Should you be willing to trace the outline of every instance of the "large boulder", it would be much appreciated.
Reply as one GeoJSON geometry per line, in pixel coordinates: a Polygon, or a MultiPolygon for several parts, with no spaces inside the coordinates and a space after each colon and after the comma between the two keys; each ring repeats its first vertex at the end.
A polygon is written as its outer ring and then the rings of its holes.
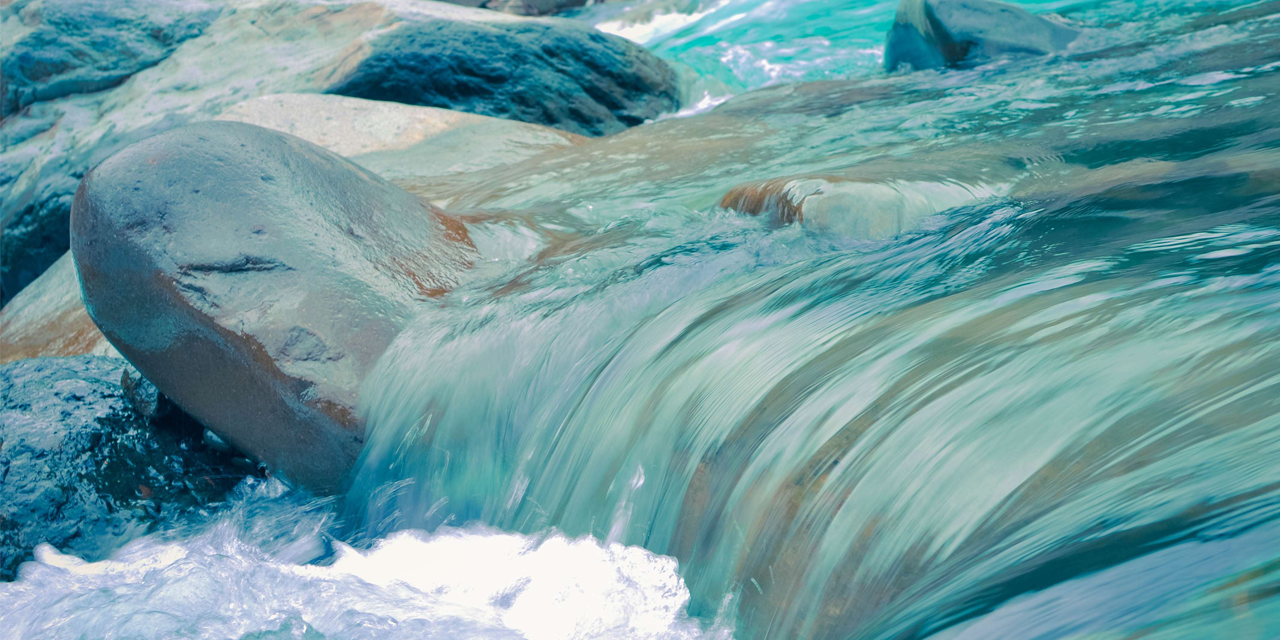
{"type": "Polygon", "coordinates": [[[133,74],[165,59],[178,44],[200,34],[221,11],[221,7],[206,0],[132,0],[126,3],[115,0],[17,0],[0,9],[0,19],[14,34],[0,45],[0,117],[6,117],[35,102],[49,100],[68,95],[102,90],[120,83],[133,74]]]}
{"type": "Polygon", "coordinates": [[[183,429],[179,423],[151,423],[133,409],[120,382],[134,373],[122,359],[89,356],[21,360],[0,366],[0,506],[0,580],[10,579],[35,546],[44,542],[84,557],[100,559],[123,543],[204,504],[219,500],[251,470],[235,464],[234,458],[205,444],[198,430],[183,429]]]}
{"type": "Polygon", "coordinates": [[[901,0],[887,40],[884,57],[885,70],[892,72],[903,66],[918,70],[962,66],[1001,56],[1016,55],[1043,55],[1062,50],[1078,37],[1079,30],[1058,22],[1034,15],[1016,6],[992,0],[901,0]]]}
{"type": "Polygon", "coordinates": [[[67,218],[74,190],[87,169],[128,144],[183,124],[213,119],[231,105],[266,94],[291,92],[328,93],[446,108],[533,122],[576,133],[596,135],[615,132],[678,107],[675,72],[637,45],[571,21],[552,18],[528,18],[422,0],[385,0],[362,2],[224,0],[225,9],[198,35],[182,42],[162,61],[135,73],[110,90],[71,95],[32,105],[0,122],[0,225],[0,304],[36,278],[67,249],[67,218]]]}
{"type": "MultiPolygon", "coordinates": [[[[278,94],[252,99],[228,108],[217,119],[243,122],[289,133],[351,159],[381,176],[393,180],[415,177],[415,192],[428,198],[459,175],[523,161],[546,152],[583,144],[588,138],[542,126],[455,111],[319,94],[278,94]],[[434,187],[427,180],[438,181],[434,187]]],[[[90,319],[84,307],[72,255],[68,252],[0,310],[0,363],[24,358],[90,354],[119,356],[90,319]]]]}
{"type": "Polygon", "coordinates": [[[321,491],[337,491],[363,445],[363,426],[354,411],[358,387],[366,372],[413,313],[417,302],[450,290],[475,255],[462,224],[361,167],[297,137],[238,122],[210,122],[174,129],[123,149],[87,174],[76,196],[72,217],[72,248],[88,313],[109,341],[170,399],[227,441],[298,482],[321,491]]]}
{"type": "Polygon", "coordinates": [[[670,68],[635,43],[599,32],[581,23],[547,20],[471,21],[434,19],[407,23],[376,40],[367,56],[328,91],[340,95],[453,109],[557,127],[575,133],[596,136],[619,132],[677,106],[676,76],[670,68]]]}

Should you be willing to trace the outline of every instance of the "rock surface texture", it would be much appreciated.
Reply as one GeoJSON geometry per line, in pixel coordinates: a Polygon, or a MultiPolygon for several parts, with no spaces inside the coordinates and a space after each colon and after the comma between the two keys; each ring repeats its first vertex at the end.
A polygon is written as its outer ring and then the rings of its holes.
{"type": "Polygon", "coordinates": [[[575,133],[595,136],[616,133],[678,106],[675,72],[636,44],[578,23],[556,20],[473,21],[432,19],[403,23],[376,40],[363,60],[327,91],[340,95],[452,109],[556,127],[575,133]]]}
{"type": "Polygon", "coordinates": [[[169,398],[228,442],[299,482],[321,491],[335,491],[361,449],[363,428],[354,411],[360,380],[412,313],[413,302],[448,291],[474,255],[462,225],[370,172],[300,138],[242,123],[216,122],[188,126],[152,137],[114,155],[85,176],[72,213],[72,246],[89,314],[111,343],[169,398]]]}
{"type": "Polygon", "coordinates": [[[997,57],[1013,55],[1043,55],[1064,49],[1081,33],[1072,27],[1032,14],[1016,6],[991,0],[902,0],[887,39],[884,58],[885,70],[892,72],[903,66],[918,70],[962,66],[997,57]]]}
{"type": "Polygon", "coordinates": [[[43,542],[90,559],[101,559],[116,547],[189,510],[222,498],[246,473],[236,471],[231,457],[203,445],[198,436],[147,421],[132,408],[121,385],[122,375],[130,371],[128,364],[117,358],[82,356],[70,358],[37,358],[0,365],[0,501],[0,580],[10,579],[35,546],[43,542]]]}
{"type": "Polygon", "coordinates": [[[180,42],[199,36],[222,10],[216,3],[199,0],[132,0],[128,2],[113,0],[17,0],[0,9],[6,30],[14,30],[0,51],[0,117],[6,117],[35,102],[45,101],[72,94],[99,91],[118,84],[137,72],[164,60],[180,42]]]}
{"type": "MultiPolygon", "coordinates": [[[[639,46],[570,21],[552,18],[523,18],[497,12],[421,0],[386,0],[359,2],[225,0],[217,17],[196,35],[176,45],[164,59],[130,75],[113,88],[34,103],[0,123],[0,303],[9,300],[67,250],[67,220],[74,191],[86,171],[116,151],[143,138],[188,123],[211,120],[231,105],[274,92],[330,93],[440,107],[529,121],[576,133],[607,134],[678,108],[675,72],[639,46]]],[[[126,17],[133,3],[102,3],[126,17]]]]}
{"type": "MultiPolygon", "coordinates": [[[[547,151],[580,145],[590,139],[547,127],[455,111],[319,94],[277,94],[252,99],[228,108],[217,119],[242,122],[289,133],[351,159],[386,179],[437,179],[446,184],[455,176],[524,161],[547,151]]],[[[80,284],[69,252],[0,310],[0,363],[32,357],[92,354],[119,356],[90,319],[81,300],[80,284]]]]}
{"type": "Polygon", "coordinates": [[[71,254],[67,253],[47,271],[0,310],[0,363],[35,357],[57,357],[83,355],[119,356],[87,315],[80,294],[80,289],[71,254]]]}
{"type": "Polygon", "coordinates": [[[443,176],[484,170],[525,160],[547,151],[583,144],[588,138],[549,127],[451,110],[320,94],[275,94],[246,101],[228,108],[217,119],[248,123],[294,135],[348,158],[385,178],[443,176]]]}
{"type": "Polygon", "coordinates": [[[586,0],[459,0],[453,3],[469,6],[478,6],[491,10],[526,16],[535,16],[548,15],[574,8],[581,7],[587,4],[586,0]]]}

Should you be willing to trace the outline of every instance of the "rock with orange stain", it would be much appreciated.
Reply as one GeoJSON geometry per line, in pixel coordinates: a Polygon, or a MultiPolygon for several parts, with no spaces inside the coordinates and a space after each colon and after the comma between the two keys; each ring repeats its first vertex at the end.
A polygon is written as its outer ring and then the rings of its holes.
{"type": "Polygon", "coordinates": [[[71,256],[68,252],[40,277],[0,310],[0,363],[34,357],[57,357],[89,354],[119,357],[85,312],[71,256]]]}
{"type": "Polygon", "coordinates": [[[354,411],[359,385],[367,371],[414,312],[416,302],[451,289],[471,263],[475,252],[462,225],[378,176],[322,148],[289,135],[242,123],[212,122],[175,129],[132,145],[103,162],[84,178],[72,210],[72,247],[88,312],[107,339],[172,401],[234,446],[263,461],[292,480],[321,491],[337,491],[363,444],[363,427],[354,411]]]}
{"type": "Polygon", "coordinates": [[[1006,193],[1008,186],[978,182],[967,184],[952,180],[921,181],[889,179],[885,180],[831,175],[801,175],[742,184],[730,189],[719,202],[721,207],[752,215],[762,215],[779,225],[797,223],[861,239],[884,239],[911,229],[923,218],[949,209],[1006,193]]]}
{"type": "MultiPolygon", "coordinates": [[[[582,144],[587,138],[547,127],[455,111],[319,94],[277,94],[245,101],[226,110],[218,119],[247,123],[289,133],[356,161],[384,178],[395,179],[408,175],[441,179],[521,161],[545,152],[582,144]]],[[[80,297],[80,285],[69,253],[0,310],[0,362],[41,356],[118,355],[89,318],[80,297]]],[[[465,234],[465,229],[452,222],[455,234],[465,234]]]]}

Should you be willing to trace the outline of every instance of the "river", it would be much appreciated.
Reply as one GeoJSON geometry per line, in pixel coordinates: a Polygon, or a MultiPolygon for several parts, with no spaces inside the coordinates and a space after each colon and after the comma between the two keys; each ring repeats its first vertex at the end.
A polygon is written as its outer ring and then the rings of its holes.
{"type": "Polygon", "coordinates": [[[727,140],[697,153],[548,161],[562,176],[520,191],[483,175],[447,194],[451,210],[523,210],[520,216],[471,215],[468,230],[487,261],[457,290],[430,302],[379,363],[360,395],[369,438],[347,495],[318,501],[272,480],[250,480],[204,521],[137,539],[107,561],[86,562],[45,547],[16,584],[0,585],[10,615],[49,638],[484,638],[1154,639],[1280,638],[1280,108],[1280,17],[1273,3],[1155,0],[1020,2],[1089,26],[1078,49],[1047,59],[1002,61],[966,70],[885,75],[882,42],[897,3],[867,0],[660,0],[590,5],[573,17],[642,43],[681,69],[687,108],[652,126],[652,139],[727,140]],[[719,208],[719,195],[742,183],[792,176],[846,189],[845,206],[793,225],[719,208]]]}

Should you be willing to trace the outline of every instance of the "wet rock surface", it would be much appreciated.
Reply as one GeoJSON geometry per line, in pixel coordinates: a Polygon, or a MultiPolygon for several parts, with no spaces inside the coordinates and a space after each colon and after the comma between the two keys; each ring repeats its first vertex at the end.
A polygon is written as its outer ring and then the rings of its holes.
{"type": "Polygon", "coordinates": [[[121,385],[122,376],[140,377],[121,359],[80,356],[67,358],[36,358],[0,365],[0,580],[13,579],[20,563],[30,558],[32,549],[41,542],[89,558],[102,558],[123,543],[220,499],[250,471],[234,462],[234,454],[216,451],[202,443],[200,426],[178,413],[150,421],[132,408],[121,385]]]}
{"type": "Polygon", "coordinates": [[[1064,49],[1080,35],[1078,29],[1032,14],[1017,6],[991,0],[902,0],[887,39],[884,57],[885,70],[893,72],[903,66],[918,70],[962,66],[997,57],[1017,55],[1043,55],[1064,49]]]}
{"type": "Polygon", "coordinates": [[[0,18],[13,33],[10,44],[0,49],[0,75],[4,78],[0,98],[0,117],[6,117],[35,102],[45,101],[72,94],[99,91],[118,84],[137,72],[163,60],[182,42],[199,35],[222,11],[216,3],[199,0],[135,0],[128,2],[109,0],[17,0],[0,10],[0,18]]]}
{"type": "Polygon", "coordinates": [[[0,303],[6,302],[59,258],[68,248],[67,220],[75,189],[87,170],[125,146],[174,127],[215,118],[229,106],[269,93],[330,92],[381,100],[393,100],[524,120],[593,135],[620,130],[676,108],[675,74],[660,60],[637,45],[564,19],[529,18],[435,2],[400,0],[345,4],[314,1],[259,3],[248,0],[228,0],[222,12],[199,34],[174,47],[164,59],[130,75],[113,88],[34,103],[0,123],[0,303]]]}
{"type": "Polygon", "coordinates": [[[81,301],[80,288],[71,254],[66,254],[0,310],[0,363],[35,357],[59,357],[77,355],[89,355],[118,356],[114,349],[89,318],[81,301]]]}
{"type": "Polygon", "coordinates": [[[1000,189],[981,184],[968,185],[953,181],[928,182],[860,179],[833,175],[801,175],[738,185],[727,192],[720,202],[720,207],[751,215],[763,215],[776,225],[797,223],[858,239],[884,239],[911,229],[922,219],[945,210],[1002,194],[1000,189]]]}
{"type": "Polygon", "coordinates": [[[535,16],[548,15],[583,6],[587,4],[587,0],[479,0],[479,4],[473,4],[478,0],[463,0],[455,3],[470,6],[480,6],[487,9],[525,16],[535,16]]]}
{"type": "Polygon", "coordinates": [[[463,226],[439,211],[357,165],[296,137],[242,123],[216,122],[188,126],[161,134],[121,151],[87,175],[77,197],[72,219],[73,250],[88,312],[102,332],[161,392],[224,439],[292,479],[319,490],[336,491],[361,448],[363,428],[353,409],[362,376],[404,325],[415,302],[451,289],[475,255],[463,226]]]}
{"type": "Polygon", "coordinates": [[[366,59],[328,92],[346,96],[446,108],[556,127],[578,134],[598,136],[618,132],[678,107],[675,73],[668,66],[634,43],[596,31],[590,27],[565,21],[474,22],[445,20],[406,24],[379,39],[366,59]]]}
{"type": "MultiPolygon", "coordinates": [[[[217,119],[257,125],[294,135],[344,156],[387,179],[431,179],[446,183],[461,175],[527,160],[546,152],[584,144],[589,139],[557,129],[456,111],[319,94],[277,94],[252,99],[228,108],[217,119]]],[[[89,318],[80,297],[80,284],[69,252],[0,310],[0,363],[30,357],[94,354],[119,356],[89,318]]]]}

